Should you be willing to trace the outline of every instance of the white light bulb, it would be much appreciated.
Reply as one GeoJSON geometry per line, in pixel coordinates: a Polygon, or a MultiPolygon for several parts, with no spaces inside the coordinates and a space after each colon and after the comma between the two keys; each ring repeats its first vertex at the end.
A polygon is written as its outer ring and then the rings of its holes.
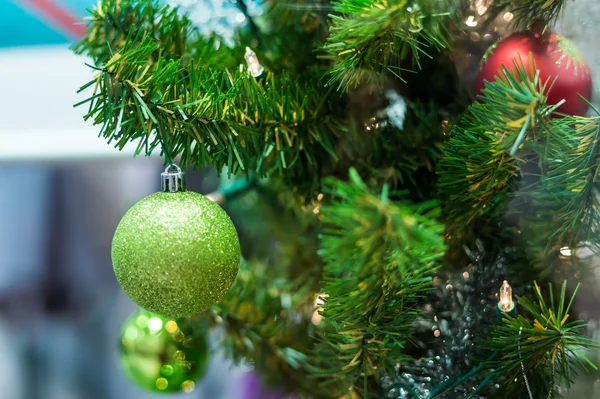
{"type": "Polygon", "coordinates": [[[500,296],[500,300],[499,305],[503,312],[507,312],[511,311],[514,307],[514,303],[512,297],[512,289],[508,282],[505,280],[502,285],[499,292],[500,296]]]}
{"type": "Polygon", "coordinates": [[[312,318],[311,322],[315,325],[319,325],[320,324],[322,319],[322,315],[319,313],[323,308],[322,304],[323,305],[328,295],[324,293],[322,293],[315,297],[314,304],[314,308],[312,318]]]}
{"type": "Polygon", "coordinates": [[[559,249],[562,256],[568,257],[572,256],[573,251],[568,247],[563,247],[559,249]]]}
{"type": "Polygon", "coordinates": [[[245,58],[249,71],[252,76],[257,77],[261,75],[264,71],[264,69],[260,63],[257,56],[255,52],[248,47],[246,47],[245,58]]]}

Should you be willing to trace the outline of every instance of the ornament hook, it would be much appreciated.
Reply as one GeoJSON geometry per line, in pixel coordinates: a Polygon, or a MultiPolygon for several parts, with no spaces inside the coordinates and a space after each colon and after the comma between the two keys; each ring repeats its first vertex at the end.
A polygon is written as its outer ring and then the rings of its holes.
{"type": "Polygon", "coordinates": [[[173,193],[182,191],[186,191],[186,179],[185,172],[183,172],[179,166],[175,164],[170,164],[172,165],[167,165],[163,173],[161,173],[161,190],[164,192],[171,192],[173,193]]]}

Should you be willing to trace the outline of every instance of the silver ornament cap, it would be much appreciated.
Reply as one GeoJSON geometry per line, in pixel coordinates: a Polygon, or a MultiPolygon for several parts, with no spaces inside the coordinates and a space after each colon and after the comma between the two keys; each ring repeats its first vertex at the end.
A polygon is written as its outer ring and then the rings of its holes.
{"type": "Polygon", "coordinates": [[[186,177],[185,172],[182,171],[180,167],[175,164],[171,164],[166,167],[164,172],[161,175],[161,191],[164,192],[173,192],[171,193],[186,191],[186,177]]]}

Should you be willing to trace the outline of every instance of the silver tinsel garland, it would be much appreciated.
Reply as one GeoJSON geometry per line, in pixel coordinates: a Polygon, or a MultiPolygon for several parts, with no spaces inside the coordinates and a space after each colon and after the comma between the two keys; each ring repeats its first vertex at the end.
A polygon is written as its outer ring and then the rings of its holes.
{"type": "MultiPolygon", "coordinates": [[[[424,399],[447,381],[454,380],[465,375],[478,366],[482,358],[478,341],[497,320],[498,291],[504,279],[510,281],[514,274],[506,265],[506,258],[503,254],[487,253],[480,245],[476,253],[469,254],[473,262],[464,269],[450,274],[445,282],[440,276],[435,278],[436,289],[430,296],[425,307],[426,314],[417,323],[412,341],[423,354],[406,363],[398,364],[396,377],[390,375],[382,382],[388,398],[401,399],[416,399],[403,387],[410,387],[424,399]]],[[[435,396],[440,399],[450,399],[463,398],[475,390],[486,377],[485,373],[479,373],[457,386],[435,396]]],[[[499,385],[489,384],[479,393],[483,396],[474,396],[471,398],[481,398],[499,389],[499,385]]]]}

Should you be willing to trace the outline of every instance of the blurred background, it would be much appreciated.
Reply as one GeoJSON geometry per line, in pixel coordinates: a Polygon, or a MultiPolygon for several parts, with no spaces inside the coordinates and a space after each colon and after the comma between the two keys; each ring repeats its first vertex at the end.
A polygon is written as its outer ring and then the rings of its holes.
{"type": "MultiPolygon", "coordinates": [[[[85,109],[72,106],[83,98],[77,95],[77,88],[92,78],[92,70],[85,66],[86,59],[73,55],[68,46],[85,33],[81,19],[96,2],[92,0],[0,0],[0,166],[0,358],[0,398],[5,399],[127,399],[162,397],[142,390],[126,378],[119,365],[118,344],[122,324],[137,308],[119,287],[112,271],[110,252],[112,236],[119,220],[131,205],[159,189],[162,160],[158,157],[132,159],[132,149],[120,152],[98,137],[98,129],[82,119],[85,109]]],[[[217,351],[211,355],[207,373],[192,393],[182,394],[190,398],[249,398],[247,387],[256,383],[255,378],[229,363],[217,351]]],[[[196,20],[212,18],[214,29],[228,29],[241,21],[232,3],[210,2],[188,2],[188,6],[196,5],[196,20]]],[[[206,194],[218,186],[216,174],[189,176],[189,188],[206,194]]]]}
{"type": "MultiPolygon", "coordinates": [[[[0,0],[0,357],[1,399],[108,399],[165,397],[143,391],[128,380],[119,368],[117,347],[121,325],[137,308],[118,286],[112,270],[110,255],[111,240],[117,223],[132,204],[158,190],[162,160],[158,157],[132,159],[132,148],[119,152],[97,136],[99,129],[82,120],[85,109],[72,106],[83,98],[76,93],[79,86],[92,79],[92,70],[84,65],[86,60],[71,53],[68,46],[83,34],[84,26],[78,22],[95,3],[91,0],[0,0]]],[[[247,370],[232,365],[214,348],[206,374],[192,393],[182,394],[190,398],[266,398],[271,396],[246,388],[257,382],[247,370]]],[[[568,7],[558,30],[577,43],[595,73],[594,81],[600,82],[600,54],[596,38],[600,27],[586,21],[585,15],[597,15],[600,5],[593,0],[579,0],[568,7]]],[[[182,5],[202,28],[214,30],[223,35],[244,22],[244,17],[231,1],[182,0],[174,4],[182,5]]],[[[214,190],[218,185],[216,174],[190,175],[190,189],[204,193],[214,190]]],[[[251,3],[250,12],[260,14],[260,3],[251,3]]],[[[591,397],[588,391],[572,397],[591,397]]],[[[600,383],[593,393],[600,398],[600,383]]],[[[593,309],[597,302],[587,304],[593,309]]]]}

